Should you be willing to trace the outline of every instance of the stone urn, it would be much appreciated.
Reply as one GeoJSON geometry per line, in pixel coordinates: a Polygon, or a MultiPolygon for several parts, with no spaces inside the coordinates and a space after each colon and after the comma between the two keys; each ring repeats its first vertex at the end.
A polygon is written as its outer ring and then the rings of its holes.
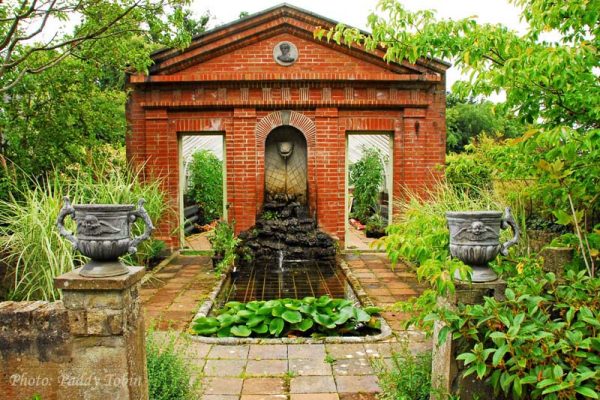
{"type": "Polygon", "coordinates": [[[120,275],[128,273],[128,268],[118,259],[128,253],[133,255],[137,250],[137,246],[143,241],[149,238],[154,228],[150,218],[143,206],[145,200],[140,198],[136,210],[133,204],[118,205],[106,204],[95,204],[71,205],[68,197],[64,197],[64,204],[58,215],[57,224],[60,234],[71,242],[74,249],[92,259],[80,270],[80,275],[88,277],[107,277],[120,275]],[[134,238],[130,237],[132,223],[140,217],[145,223],[145,229],[142,235],[134,238]],[[76,237],[64,228],[64,220],[69,214],[77,223],[76,237]]]}
{"type": "MultiPolygon", "coordinates": [[[[503,216],[501,211],[469,211],[447,212],[446,217],[450,233],[450,254],[473,268],[472,282],[488,282],[498,279],[497,274],[489,268],[488,263],[494,259],[498,254],[507,255],[510,247],[517,243],[519,236],[519,229],[508,207],[507,207],[503,216]],[[501,229],[506,229],[512,227],[513,238],[501,245],[499,238],[501,229]]],[[[459,275],[454,277],[460,279],[459,275]]]]}

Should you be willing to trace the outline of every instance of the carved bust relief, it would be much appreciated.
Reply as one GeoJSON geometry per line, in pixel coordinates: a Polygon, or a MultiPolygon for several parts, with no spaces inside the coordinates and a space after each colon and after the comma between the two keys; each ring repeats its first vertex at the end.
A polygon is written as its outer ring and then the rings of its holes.
{"type": "Polygon", "coordinates": [[[275,46],[273,50],[273,57],[276,62],[280,65],[285,66],[289,66],[293,64],[297,61],[298,57],[298,52],[297,48],[293,43],[286,41],[282,41],[275,46]]]}

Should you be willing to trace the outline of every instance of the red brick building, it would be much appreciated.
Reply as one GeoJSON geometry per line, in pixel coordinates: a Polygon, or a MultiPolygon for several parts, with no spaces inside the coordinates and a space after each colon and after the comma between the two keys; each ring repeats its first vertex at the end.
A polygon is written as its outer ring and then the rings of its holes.
{"type": "MultiPolygon", "coordinates": [[[[321,229],[343,240],[345,231],[346,139],[348,133],[377,132],[392,134],[393,196],[400,196],[403,187],[424,189],[434,181],[435,166],[444,163],[446,134],[445,121],[445,71],[449,66],[439,61],[425,60],[416,64],[383,62],[383,51],[372,52],[314,39],[313,33],[317,27],[330,28],[336,22],[284,4],[199,35],[186,50],[161,50],[154,55],[155,64],[148,75],[130,75],[128,84],[132,90],[127,109],[130,131],[127,137],[128,158],[137,164],[145,163],[146,175],[161,178],[173,207],[179,210],[179,139],[184,134],[221,133],[225,139],[226,191],[229,220],[235,220],[238,232],[252,226],[264,199],[265,140],[272,130],[281,126],[293,126],[303,133],[307,145],[307,201],[321,229]],[[287,49],[280,47],[285,41],[287,49]]],[[[177,213],[162,219],[157,234],[172,246],[180,245],[176,229],[180,222],[177,213]]]]}

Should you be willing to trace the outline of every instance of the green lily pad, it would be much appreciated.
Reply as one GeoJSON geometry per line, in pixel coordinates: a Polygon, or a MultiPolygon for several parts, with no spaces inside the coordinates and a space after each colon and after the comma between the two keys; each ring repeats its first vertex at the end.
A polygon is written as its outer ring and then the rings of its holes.
{"type": "Polygon", "coordinates": [[[294,325],[294,329],[301,330],[299,331],[305,332],[313,327],[314,323],[315,322],[311,319],[307,318],[308,319],[304,319],[298,323],[294,325]]]}
{"type": "Polygon", "coordinates": [[[252,328],[252,330],[256,333],[260,334],[264,334],[268,332],[269,328],[269,326],[265,323],[263,323],[259,325],[252,328]]]}
{"type": "Polygon", "coordinates": [[[283,313],[281,317],[286,321],[293,324],[296,323],[300,322],[302,320],[302,316],[300,312],[291,310],[288,310],[283,313]]]}
{"type": "Polygon", "coordinates": [[[247,326],[243,325],[239,325],[231,327],[231,334],[232,334],[239,337],[247,337],[251,335],[252,331],[247,326]]]}
{"type": "Polygon", "coordinates": [[[265,316],[258,315],[254,315],[248,319],[245,325],[251,328],[260,324],[265,320],[265,316]]]}
{"type": "Polygon", "coordinates": [[[368,313],[363,310],[359,308],[354,308],[354,315],[357,321],[360,322],[368,322],[371,318],[371,317],[368,313]]]}
{"type": "Polygon", "coordinates": [[[271,322],[269,326],[269,332],[273,335],[278,337],[281,333],[282,332],[285,325],[285,323],[283,319],[279,318],[274,318],[271,322]]]}

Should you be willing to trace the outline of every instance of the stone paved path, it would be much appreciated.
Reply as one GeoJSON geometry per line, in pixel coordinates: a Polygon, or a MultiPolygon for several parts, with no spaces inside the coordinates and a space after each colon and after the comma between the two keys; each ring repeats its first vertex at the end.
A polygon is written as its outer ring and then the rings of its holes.
{"type": "MultiPolygon", "coordinates": [[[[384,316],[394,330],[395,336],[388,341],[370,344],[296,344],[256,345],[213,345],[180,339],[181,349],[194,367],[201,382],[203,400],[273,400],[277,399],[296,400],[367,400],[376,399],[376,394],[380,391],[375,370],[378,365],[388,365],[392,353],[407,345],[412,353],[430,349],[432,343],[419,332],[402,331],[400,324],[405,316],[395,312],[384,312],[384,316]]],[[[173,329],[183,332],[191,320],[202,299],[211,291],[215,281],[209,258],[198,256],[191,257],[179,256],[157,275],[161,282],[153,281],[143,287],[141,294],[147,324],[153,323],[159,330],[173,329]]],[[[421,290],[413,274],[402,264],[392,271],[384,254],[351,253],[345,255],[345,259],[367,293],[376,304],[386,306],[413,296],[421,290]]]]}
{"type": "Polygon", "coordinates": [[[217,280],[212,269],[210,256],[178,256],[170,264],[159,272],[143,286],[140,294],[145,313],[145,319],[146,325],[154,324],[158,330],[171,329],[182,331],[186,329],[202,301],[212,290],[217,280]]]}

